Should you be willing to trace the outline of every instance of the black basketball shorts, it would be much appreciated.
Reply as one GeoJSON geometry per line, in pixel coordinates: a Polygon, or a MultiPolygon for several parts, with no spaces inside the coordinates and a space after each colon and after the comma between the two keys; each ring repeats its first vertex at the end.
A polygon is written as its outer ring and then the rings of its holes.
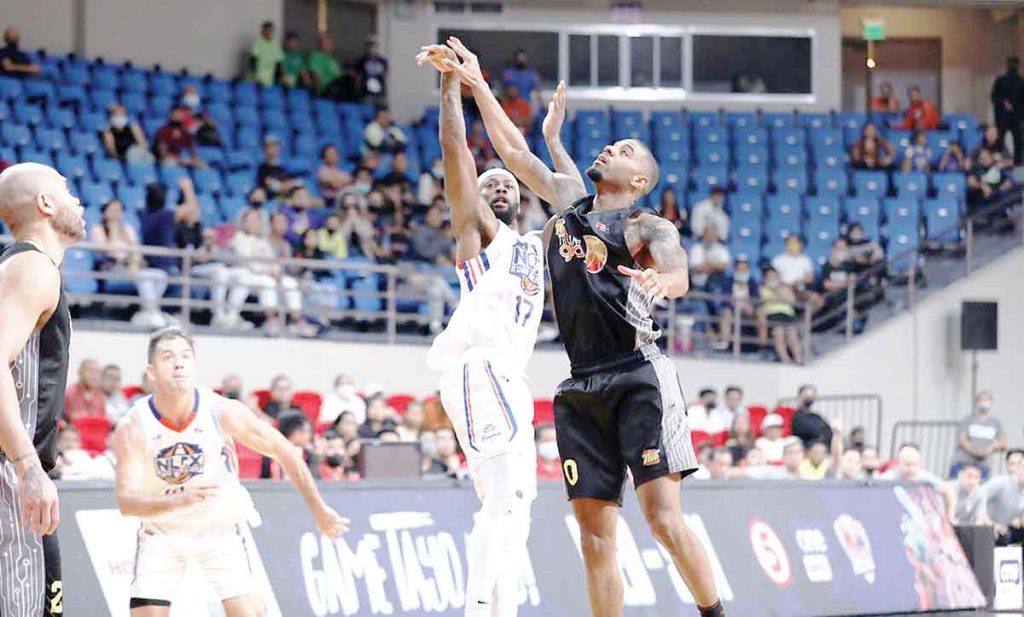
{"type": "Polygon", "coordinates": [[[684,395],[672,361],[663,355],[622,368],[575,376],[560,384],[554,399],[554,411],[558,445],[563,468],[563,475],[570,500],[588,498],[621,503],[627,468],[631,471],[635,487],[665,475],[679,473],[684,477],[695,471],[699,465],[691,440],[684,395]]]}

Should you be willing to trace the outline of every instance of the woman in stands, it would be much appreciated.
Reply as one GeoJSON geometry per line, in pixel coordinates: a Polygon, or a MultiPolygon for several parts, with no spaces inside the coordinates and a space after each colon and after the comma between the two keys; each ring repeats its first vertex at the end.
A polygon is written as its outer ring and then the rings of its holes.
{"type": "Polygon", "coordinates": [[[853,167],[859,169],[888,169],[892,164],[895,157],[895,150],[893,146],[879,135],[875,123],[867,121],[862,130],[861,136],[851,147],[850,156],[853,167]]]}
{"type": "Polygon", "coordinates": [[[689,227],[687,223],[687,213],[685,208],[680,208],[678,202],[678,198],[675,190],[670,187],[662,190],[660,198],[659,211],[661,216],[674,224],[682,236],[690,236],[689,227]]]}
{"type": "Polygon", "coordinates": [[[126,162],[130,165],[151,165],[155,162],[155,158],[151,152],[149,144],[140,125],[129,117],[124,106],[115,103],[108,110],[109,126],[100,133],[106,152],[110,157],[126,162]]]}
{"type": "MultiPolygon", "coordinates": [[[[159,303],[168,285],[168,275],[166,271],[155,268],[143,267],[144,262],[142,254],[138,252],[139,242],[135,229],[124,221],[124,208],[120,201],[114,199],[105,204],[102,209],[102,219],[91,228],[90,240],[95,243],[107,245],[107,251],[98,259],[98,268],[113,276],[113,282],[131,282],[136,286],[141,306],[140,310],[132,317],[132,324],[154,329],[164,327],[175,320],[171,317],[161,312],[159,303]]],[[[111,281],[105,281],[108,287],[111,281]]]]}

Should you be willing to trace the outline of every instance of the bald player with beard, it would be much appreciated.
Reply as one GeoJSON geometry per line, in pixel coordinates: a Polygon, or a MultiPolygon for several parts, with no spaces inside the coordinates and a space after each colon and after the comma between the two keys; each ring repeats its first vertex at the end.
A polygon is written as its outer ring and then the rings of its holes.
{"type": "MultiPolygon", "coordinates": [[[[505,169],[490,169],[477,177],[475,161],[467,145],[459,79],[441,64],[442,59],[457,59],[452,49],[437,45],[424,48],[417,58],[419,65],[431,64],[442,72],[439,130],[445,177],[446,200],[451,206],[452,225],[456,240],[456,263],[461,289],[460,302],[445,331],[436,338],[427,357],[429,368],[441,372],[439,386],[442,402],[466,455],[481,504],[468,543],[468,572],[464,617],[514,617],[518,611],[518,578],[523,567],[529,530],[531,505],[537,494],[536,450],[533,438],[533,398],[525,380],[525,370],[535,344],[544,302],[543,247],[538,233],[519,233],[520,190],[516,178],[505,169]]],[[[552,106],[565,106],[563,95],[552,106]]],[[[492,140],[503,141],[504,135],[491,135],[492,140]]]]}
{"type": "Polygon", "coordinates": [[[85,236],[85,224],[80,201],[70,193],[67,180],[51,167],[33,163],[13,165],[0,173],[0,218],[13,234],[15,242],[0,254],[0,354],[4,359],[0,374],[0,555],[8,556],[0,564],[14,571],[0,576],[0,614],[4,617],[34,617],[63,614],[63,592],[56,530],[59,520],[58,490],[48,476],[55,464],[58,421],[62,415],[68,365],[71,320],[59,268],[67,249],[85,236]]]}
{"type": "MultiPolygon", "coordinates": [[[[700,466],[692,447],[684,397],[674,365],[656,346],[661,332],[651,313],[656,300],[681,298],[689,288],[687,258],[674,224],[638,208],[636,203],[658,184],[659,166],[647,146],[630,138],[606,146],[586,172],[596,189],[594,196],[571,180],[562,164],[553,172],[521,142],[493,140],[496,151],[508,168],[539,196],[560,211],[544,228],[544,244],[558,328],[571,364],[571,377],[560,385],[554,399],[556,432],[566,486],[579,526],[592,612],[595,617],[623,616],[623,583],[616,555],[616,531],[627,468],[631,471],[639,503],[652,533],[672,557],[675,566],[692,593],[702,617],[724,616],[707,554],[699,540],[683,521],[680,496],[682,479],[700,466]]],[[[502,134],[509,123],[482,74],[478,59],[454,36],[447,40],[460,59],[444,58],[441,64],[471,88],[489,135],[502,134]]]]}

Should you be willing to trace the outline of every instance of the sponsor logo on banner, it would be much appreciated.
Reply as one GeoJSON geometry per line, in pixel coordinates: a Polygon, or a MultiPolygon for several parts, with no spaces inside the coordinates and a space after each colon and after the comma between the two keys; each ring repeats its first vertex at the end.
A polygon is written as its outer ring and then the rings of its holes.
{"type": "Polygon", "coordinates": [[[999,562],[998,575],[998,579],[1000,583],[1005,583],[1015,585],[1021,583],[1021,569],[1020,562],[1011,560],[1003,560],[999,562]]]}
{"type": "Polygon", "coordinates": [[[801,529],[796,532],[796,538],[798,545],[803,553],[803,565],[809,581],[815,583],[831,582],[833,578],[833,572],[827,556],[827,542],[824,534],[820,529],[813,528],[809,529],[801,529]]]}
{"type": "Polygon", "coordinates": [[[749,522],[749,537],[757,561],[771,581],[781,587],[788,587],[792,581],[790,562],[784,546],[776,532],[765,521],[755,518],[749,522]]]}
{"type": "MultiPolygon", "coordinates": [[[[453,533],[437,527],[431,513],[410,511],[371,514],[368,521],[373,532],[357,537],[347,535],[334,539],[308,532],[301,536],[299,548],[303,583],[310,610],[314,616],[368,614],[376,615],[440,613],[462,608],[465,600],[464,564],[460,544],[453,533]]],[[[519,603],[537,607],[541,600],[529,555],[524,550],[520,556],[519,603]]]]}
{"type": "Polygon", "coordinates": [[[870,585],[875,582],[876,566],[869,537],[865,527],[858,519],[844,513],[837,517],[833,523],[833,528],[838,540],[850,562],[855,574],[863,577],[870,585]]]}
{"type": "Polygon", "coordinates": [[[1024,607],[1024,585],[1022,585],[1022,555],[1020,547],[997,547],[994,552],[995,582],[995,590],[993,602],[993,610],[1018,610],[1024,607]]]}

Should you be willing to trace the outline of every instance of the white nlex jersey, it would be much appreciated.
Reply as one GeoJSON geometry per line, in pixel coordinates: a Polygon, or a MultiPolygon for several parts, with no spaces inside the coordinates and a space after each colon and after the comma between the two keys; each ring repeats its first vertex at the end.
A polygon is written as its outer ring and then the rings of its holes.
{"type": "Polygon", "coordinates": [[[178,427],[159,414],[152,395],[139,399],[126,414],[141,431],[145,440],[145,475],[143,490],[146,496],[159,496],[196,484],[214,484],[220,487],[216,497],[193,505],[150,517],[143,517],[143,523],[156,526],[165,532],[180,529],[206,529],[235,524],[252,518],[255,512],[250,496],[238,479],[237,455],[232,440],[222,431],[217,414],[217,408],[221,397],[209,388],[196,388],[194,409],[188,421],[178,427]]]}
{"type": "Polygon", "coordinates": [[[473,259],[456,264],[461,288],[460,301],[445,331],[436,337],[427,358],[428,366],[435,371],[448,371],[461,366],[467,351],[474,350],[484,351],[488,356],[501,358],[508,363],[509,368],[523,373],[534,348],[543,309],[544,296],[543,247],[539,233],[520,235],[499,221],[497,234],[482,253],[473,259]]]}

